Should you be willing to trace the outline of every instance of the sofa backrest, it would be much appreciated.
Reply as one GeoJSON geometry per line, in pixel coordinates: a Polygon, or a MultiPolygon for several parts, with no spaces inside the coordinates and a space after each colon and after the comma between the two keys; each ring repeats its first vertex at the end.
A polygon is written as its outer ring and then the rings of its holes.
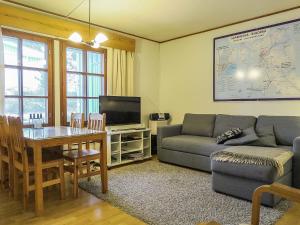
{"type": "Polygon", "coordinates": [[[277,144],[282,145],[289,145],[289,146],[293,145],[293,141],[295,137],[300,136],[300,117],[294,116],[265,116],[263,115],[258,117],[256,127],[260,127],[273,125],[277,144]]]}
{"type": "Polygon", "coordinates": [[[192,114],[188,113],[186,114],[185,114],[183,123],[182,128],[182,134],[193,135],[203,136],[210,137],[212,136],[214,128],[216,115],[214,114],[192,114]]]}
{"type": "Polygon", "coordinates": [[[251,127],[255,127],[256,119],[257,118],[253,116],[233,115],[228,115],[218,114],[216,117],[215,126],[213,134],[213,137],[216,137],[228,130],[232,128],[238,128],[245,129],[251,127]]]}

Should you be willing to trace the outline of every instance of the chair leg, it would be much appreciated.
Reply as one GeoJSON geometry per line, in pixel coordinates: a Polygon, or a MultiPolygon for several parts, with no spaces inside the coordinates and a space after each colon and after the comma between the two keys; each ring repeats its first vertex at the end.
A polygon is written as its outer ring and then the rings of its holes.
{"type": "Polygon", "coordinates": [[[8,172],[8,167],[9,165],[5,162],[2,161],[2,165],[1,168],[2,172],[1,175],[2,187],[3,189],[7,189],[7,188],[9,184],[8,181],[9,183],[8,175],[9,177],[8,172]]]}
{"type": "Polygon", "coordinates": [[[4,166],[4,162],[3,164],[2,160],[0,160],[0,172],[1,186],[4,190],[5,188],[5,181],[4,166]]]}
{"type": "Polygon", "coordinates": [[[26,170],[23,174],[23,204],[25,211],[28,207],[29,197],[29,172],[27,171],[26,170]]]}
{"type": "Polygon", "coordinates": [[[13,155],[10,151],[8,155],[9,161],[8,169],[9,183],[9,197],[12,198],[13,196],[14,179],[13,173],[14,171],[13,157],[12,157],[13,155]]]}
{"type": "Polygon", "coordinates": [[[0,185],[2,185],[3,179],[3,175],[2,177],[3,172],[2,171],[2,161],[1,152],[1,148],[0,151],[0,185]]]}
{"type": "Polygon", "coordinates": [[[73,187],[73,194],[74,198],[77,198],[78,196],[78,171],[79,173],[78,168],[78,162],[79,161],[75,160],[74,165],[74,172],[73,187]]]}
{"type": "Polygon", "coordinates": [[[65,185],[64,170],[64,162],[62,161],[59,166],[59,170],[60,182],[60,193],[62,201],[64,198],[65,200],[65,185]]]}
{"type": "Polygon", "coordinates": [[[17,200],[18,196],[18,171],[15,167],[14,170],[13,175],[14,179],[13,177],[14,182],[12,183],[14,183],[13,186],[14,189],[13,190],[14,199],[17,200]]]}
{"type": "MultiPolygon", "coordinates": [[[[87,161],[87,174],[90,175],[91,167],[90,161],[87,161]]],[[[91,179],[91,178],[89,175],[87,179],[89,182],[91,179]]]]}
{"type": "Polygon", "coordinates": [[[12,161],[9,165],[9,197],[13,197],[14,183],[14,169],[12,163],[12,161]]]}

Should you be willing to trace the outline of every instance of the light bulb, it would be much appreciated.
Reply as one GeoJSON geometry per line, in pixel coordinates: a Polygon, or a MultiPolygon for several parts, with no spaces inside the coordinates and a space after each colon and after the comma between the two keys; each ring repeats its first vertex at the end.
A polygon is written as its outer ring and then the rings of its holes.
{"type": "Polygon", "coordinates": [[[100,43],[104,42],[108,40],[107,36],[102,33],[98,33],[95,38],[94,40],[96,43],[100,43]]]}
{"type": "Polygon", "coordinates": [[[70,40],[76,43],[80,43],[82,40],[82,38],[80,34],[76,32],[75,32],[71,34],[69,38],[69,40],[70,40]]]}

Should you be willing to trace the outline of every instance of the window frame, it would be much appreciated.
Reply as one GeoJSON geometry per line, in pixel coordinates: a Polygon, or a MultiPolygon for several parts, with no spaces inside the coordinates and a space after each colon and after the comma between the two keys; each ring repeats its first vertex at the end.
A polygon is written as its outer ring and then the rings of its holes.
{"type": "MultiPolygon", "coordinates": [[[[25,66],[23,66],[22,52],[23,44],[18,46],[18,60],[20,60],[19,65],[8,65],[4,64],[4,68],[18,69],[20,76],[21,80],[19,80],[19,91],[20,91],[19,95],[4,95],[5,99],[10,98],[17,98],[20,100],[19,107],[20,112],[20,116],[23,122],[24,116],[24,99],[28,98],[47,99],[48,101],[48,108],[47,112],[48,116],[48,123],[44,124],[47,126],[53,126],[55,118],[54,99],[54,76],[53,71],[54,71],[53,67],[54,47],[54,40],[51,38],[34,34],[17,31],[5,28],[2,28],[2,35],[15,38],[18,38],[19,44],[24,42],[21,40],[27,40],[45,43],[47,46],[47,68],[40,68],[25,66]],[[43,71],[48,73],[48,85],[47,87],[48,91],[48,95],[42,96],[24,96],[23,91],[23,70],[43,71]]],[[[24,127],[28,127],[31,125],[22,123],[24,127]]]]}
{"type": "MultiPolygon", "coordinates": [[[[96,49],[79,43],[74,43],[67,41],[61,41],[60,46],[60,62],[61,74],[60,79],[61,77],[61,94],[60,99],[61,115],[61,125],[67,125],[67,98],[74,99],[83,99],[86,103],[87,107],[87,99],[99,99],[99,97],[78,96],[68,97],[67,94],[67,72],[79,75],[82,75],[86,77],[90,75],[102,77],[104,78],[104,95],[107,95],[107,50],[103,48],[96,49]],[[67,48],[72,48],[79,49],[84,51],[83,60],[83,72],[73,71],[67,71],[66,52],[67,48]],[[104,74],[98,74],[87,72],[87,51],[93,52],[97,52],[103,54],[104,66],[104,74]]],[[[84,87],[85,93],[87,93],[87,78],[84,87]]],[[[87,115],[84,116],[87,118],[87,115]]]]}

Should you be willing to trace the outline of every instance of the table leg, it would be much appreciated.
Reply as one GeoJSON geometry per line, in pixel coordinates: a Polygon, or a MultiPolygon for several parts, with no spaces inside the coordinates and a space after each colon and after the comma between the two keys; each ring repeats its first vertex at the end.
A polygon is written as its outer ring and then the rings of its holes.
{"type": "Polygon", "coordinates": [[[107,139],[105,134],[104,136],[100,143],[100,163],[101,177],[102,189],[102,193],[106,193],[108,189],[108,183],[107,166],[107,139]]]}
{"type": "Polygon", "coordinates": [[[43,197],[42,178],[43,180],[42,173],[42,149],[40,145],[39,144],[35,144],[34,147],[34,162],[35,190],[35,211],[37,216],[39,216],[43,213],[44,209],[43,201],[43,197]]]}

